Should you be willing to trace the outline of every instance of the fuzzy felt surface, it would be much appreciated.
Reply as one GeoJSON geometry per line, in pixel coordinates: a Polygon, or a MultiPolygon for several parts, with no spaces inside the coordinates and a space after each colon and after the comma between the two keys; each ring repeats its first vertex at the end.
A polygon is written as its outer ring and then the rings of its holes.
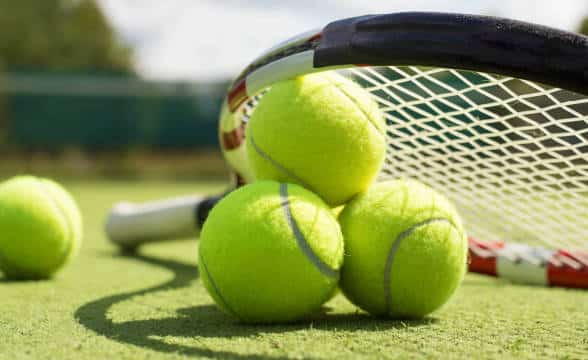
{"type": "Polygon", "coordinates": [[[240,188],[227,196],[213,208],[202,229],[199,256],[203,282],[216,303],[225,311],[243,322],[287,322],[299,319],[319,310],[320,306],[329,299],[338,282],[339,272],[343,259],[343,241],[340,228],[329,207],[315,195],[299,186],[266,181],[262,181],[240,188]]]}
{"type": "Polygon", "coordinates": [[[246,144],[250,162],[256,178],[296,183],[316,193],[331,206],[343,204],[357,193],[366,189],[376,177],[385,155],[384,120],[377,105],[367,92],[353,82],[332,71],[303,76],[276,84],[263,96],[255,109],[247,127],[246,144]]]}
{"type": "Polygon", "coordinates": [[[52,180],[27,176],[21,176],[6,181],[0,184],[0,269],[7,277],[17,279],[34,279],[50,277],[67,263],[78,251],[82,238],[82,222],[81,215],[74,199],[64,188],[52,180]]]}
{"type": "Polygon", "coordinates": [[[341,279],[341,287],[345,295],[358,306],[375,315],[402,318],[419,318],[432,312],[445,303],[455,291],[461,282],[466,271],[467,249],[467,239],[462,223],[453,205],[443,196],[423,184],[409,180],[397,180],[375,184],[365,193],[360,194],[347,205],[339,217],[346,244],[346,256],[341,279]]]}

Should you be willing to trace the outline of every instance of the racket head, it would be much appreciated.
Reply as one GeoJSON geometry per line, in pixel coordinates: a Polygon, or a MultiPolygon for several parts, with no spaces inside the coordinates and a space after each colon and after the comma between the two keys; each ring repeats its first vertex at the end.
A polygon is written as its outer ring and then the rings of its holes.
{"type": "Polygon", "coordinates": [[[308,32],[283,43],[262,55],[243,71],[230,88],[220,117],[220,140],[225,157],[240,179],[252,182],[253,176],[244,149],[245,126],[263,92],[273,83],[306,73],[334,69],[353,79],[373,95],[386,115],[388,151],[379,179],[407,177],[422,181],[444,193],[458,206],[471,236],[487,240],[503,240],[541,246],[587,249],[588,198],[588,67],[585,60],[588,53],[588,37],[517,21],[481,16],[432,13],[401,13],[353,18],[334,22],[318,31],[308,32]]]}

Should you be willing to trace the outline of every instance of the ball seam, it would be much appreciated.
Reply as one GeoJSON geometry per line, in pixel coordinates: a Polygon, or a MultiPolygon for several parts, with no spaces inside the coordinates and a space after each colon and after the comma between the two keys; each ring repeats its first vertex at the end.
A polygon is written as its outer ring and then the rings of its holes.
{"type": "Polygon", "coordinates": [[[395,239],[386,259],[384,274],[385,310],[387,314],[390,314],[392,310],[391,301],[392,303],[391,284],[392,268],[396,254],[403,240],[409,236],[420,227],[428,225],[435,222],[446,222],[455,230],[461,235],[461,232],[450,219],[438,217],[440,218],[431,218],[418,223],[400,233],[395,239]]]}
{"type": "Polygon", "coordinates": [[[227,310],[235,317],[242,321],[243,320],[235,310],[229,305],[227,301],[223,296],[214,279],[205,262],[204,257],[201,253],[200,256],[200,264],[205,272],[210,284],[225,308],[227,310]]]}
{"type": "Polygon", "coordinates": [[[366,111],[356,99],[345,91],[344,88],[340,87],[338,83],[334,82],[326,78],[324,79],[328,82],[342,94],[344,98],[345,98],[355,105],[358,110],[362,113],[366,120],[376,131],[379,135],[384,135],[384,131],[379,128],[374,122],[371,118],[366,111]]]}
{"type": "Polygon", "coordinates": [[[38,183],[41,190],[57,210],[57,212],[62,219],[64,223],[67,233],[66,235],[69,241],[68,246],[63,256],[59,259],[58,266],[62,265],[67,261],[74,246],[74,240],[75,234],[74,227],[66,213],[66,211],[60,206],[59,202],[53,195],[51,191],[45,184],[43,179],[37,179],[37,183],[38,183]]]}
{"type": "Polygon", "coordinates": [[[325,276],[338,279],[339,273],[336,269],[332,269],[329,265],[322,261],[313,250],[305,237],[302,233],[292,213],[290,206],[288,191],[288,185],[284,183],[280,183],[280,189],[281,205],[284,211],[286,219],[301,251],[310,262],[325,276]]]}
{"type": "Polygon", "coordinates": [[[298,176],[289,170],[276,160],[272,158],[269,154],[263,151],[254,140],[253,131],[250,131],[248,138],[253,148],[258,155],[272,164],[276,168],[295,181],[307,189],[313,192],[317,192],[307,182],[303,180],[298,176]]]}

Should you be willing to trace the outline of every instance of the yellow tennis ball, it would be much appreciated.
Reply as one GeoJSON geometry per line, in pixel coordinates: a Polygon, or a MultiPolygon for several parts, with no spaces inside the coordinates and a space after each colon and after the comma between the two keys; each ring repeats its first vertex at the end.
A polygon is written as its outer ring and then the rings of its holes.
{"type": "Polygon", "coordinates": [[[261,99],[254,111],[247,127],[246,146],[249,160],[256,178],[296,183],[316,193],[331,206],[343,204],[357,193],[365,190],[376,177],[384,158],[386,148],[383,117],[377,105],[369,93],[352,81],[334,72],[324,72],[304,76],[275,84],[261,99]]]}
{"type": "Polygon", "coordinates": [[[465,274],[468,248],[466,236],[460,217],[452,204],[446,198],[429,187],[412,180],[399,180],[378,183],[352,200],[344,209],[339,218],[345,241],[346,255],[341,278],[341,289],[351,302],[373,315],[397,318],[417,318],[425,316],[442,306],[457,289],[465,274]]]}
{"type": "Polygon", "coordinates": [[[335,290],[339,279],[339,272],[343,259],[343,240],[339,225],[328,207],[319,197],[297,185],[265,181],[261,181],[238,189],[224,198],[212,209],[202,229],[199,250],[199,270],[205,287],[218,306],[225,312],[246,323],[275,323],[295,321],[319,310],[322,304],[330,298],[335,290]]]}
{"type": "Polygon", "coordinates": [[[82,222],[80,213],[74,200],[64,188],[51,180],[29,176],[19,176],[6,181],[0,184],[0,269],[6,277],[14,279],[37,279],[50,277],[65,265],[76,253],[81,241],[82,233],[82,222]]]}

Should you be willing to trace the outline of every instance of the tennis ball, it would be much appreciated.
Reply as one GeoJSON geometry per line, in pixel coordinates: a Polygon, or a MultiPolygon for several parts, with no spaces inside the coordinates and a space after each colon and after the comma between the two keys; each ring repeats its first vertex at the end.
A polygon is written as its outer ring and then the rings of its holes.
{"type": "Polygon", "coordinates": [[[374,315],[396,318],[420,318],[436,310],[446,302],[459,286],[466,271],[467,249],[467,239],[459,215],[448,199],[421,183],[409,179],[378,183],[352,200],[344,209],[339,218],[345,240],[346,256],[341,275],[341,289],[348,299],[362,309],[374,315]]]}
{"type": "Polygon", "coordinates": [[[337,285],[343,257],[343,241],[340,228],[329,207],[316,195],[297,185],[264,181],[242,187],[223,198],[212,210],[202,228],[199,252],[199,269],[205,287],[218,306],[225,312],[246,323],[275,323],[295,321],[316,312],[332,295],[337,285]]]}
{"type": "Polygon", "coordinates": [[[319,195],[328,205],[335,206],[347,202],[353,195],[366,189],[376,177],[385,156],[384,118],[368,92],[352,81],[334,72],[323,72],[299,77],[276,84],[261,98],[249,121],[246,132],[246,147],[250,164],[256,179],[266,179],[299,184],[319,195]]]}
{"type": "Polygon", "coordinates": [[[82,230],[82,222],[80,213],[74,200],[66,190],[56,183],[50,180],[31,176],[19,176],[6,181],[0,184],[0,269],[8,279],[38,279],[50,277],[67,263],[76,253],[81,242],[82,230]]]}

